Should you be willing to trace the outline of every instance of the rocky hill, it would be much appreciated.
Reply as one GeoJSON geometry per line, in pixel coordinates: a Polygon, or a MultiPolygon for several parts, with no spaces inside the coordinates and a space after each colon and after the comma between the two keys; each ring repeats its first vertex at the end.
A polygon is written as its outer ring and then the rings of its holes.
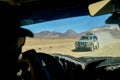
{"type": "Polygon", "coordinates": [[[97,27],[93,28],[90,30],[88,30],[88,32],[97,33],[101,33],[99,32],[103,33],[101,32],[107,32],[111,34],[114,38],[120,38],[120,28],[117,26],[103,26],[101,27],[97,27]]]}
{"type": "Polygon", "coordinates": [[[79,36],[79,34],[72,30],[68,30],[64,33],[56,32],[44,31],[42,31],[38,33],[36,33],[34,34],[36,38],[37,37],[75,37],[79,36]]]}

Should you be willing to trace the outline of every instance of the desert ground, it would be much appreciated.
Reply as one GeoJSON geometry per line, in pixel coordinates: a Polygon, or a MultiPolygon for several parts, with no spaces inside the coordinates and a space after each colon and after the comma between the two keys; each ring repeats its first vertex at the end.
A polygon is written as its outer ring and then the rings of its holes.
{"type": "Polygon", "coordinates": [[[34,49],[38,52],[43,52],[49,54],[56,54],[69,55],[75,57],[81,57],[86,56],[86,57],[90,56],[95,57],[112,57],[110,56],[115,57],[120,57],[120,41],[119,37],[118,39],[113,38],[113,36],[112,36],[108,33],[101,33],[97,34],[99,37],[100,45],[99,49],[92,51],[94,52],[88,51],[74,51],[75,47],[74,44],[77,39],[78,38],[53,38],[55,37],[49,38],[39,38],[41,37],[37,38],[36,37],[32,38],[28,38],[27,36],[26,41],[26,42],[24,46],[23,47],[23,52],[30,49],[34,49]]]}

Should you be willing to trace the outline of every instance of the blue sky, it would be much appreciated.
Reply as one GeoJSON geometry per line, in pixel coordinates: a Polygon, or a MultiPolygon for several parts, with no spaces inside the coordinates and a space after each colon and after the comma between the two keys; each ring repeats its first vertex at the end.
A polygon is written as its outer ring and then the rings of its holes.
{"type": "Polygon", "coordinates": [[[99,27],[105,25],[106,25],[105,22],[106,19],[110,16],[112,15],[110,14],[106,14],[108,15],[94,16],[96,17],[86,16],[82,16],[69,18],[56,20],[45,22],[35,24],[23,26],[21,27],[26,28],[28,29],[34,33],[35,33],[48,30],[49,31],[51,31],[54,32],[52,31],[64,33],[65,32],[70,29],[71,29],[77,32],[78,33],[80,33],[88,30],[94,27],[99,27]]]}

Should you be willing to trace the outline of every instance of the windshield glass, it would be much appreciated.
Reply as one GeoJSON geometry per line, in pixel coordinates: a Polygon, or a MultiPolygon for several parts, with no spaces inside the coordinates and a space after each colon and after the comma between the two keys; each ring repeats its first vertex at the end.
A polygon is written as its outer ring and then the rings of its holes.
{"type": "MultiPolygon", "coordinates": [[[[107,14],[105,15],[104,15],[92,17],[88,15],[86,16],[81,16],[69,18],[67,18],[56,20],[43,22],[35,24],[22,26],[24,28],[26,28],[30,30],[34,33],[34,38],[26,38],[26,42],[24,46],[23,47],[23,51],[25,51],[29,49],[34,49],[38,52],[44,52],[50,54],[56,54],[67,55],[75,57],[91,56],[92,57],[105,57],[107,56],[112,57],[116,57],[120,56],[120,49],[119,51],[120,45],[120,30],[118,25],[116,24],[106,24],[105,21],[107,19],[111,16],[111,14],[107,14]],[[83,51],[80,50],[80,44],[75,43],[75,41],[79,40],[79,38],[87,33],[89,33],[87,32],[94,33],[97,37],[98,41],[96,42],[94,42],[94,47],[96,47],[93,51],[89,51],[91,50],[91,48],[86,51],[86,49],[83,51]],[[78,48],[77,50],[75,49],[78,48]]],[[[90,38],[91,40],[91,37],[81,37],[82,40],[90,38]]]]}
{"type": "Polygon", "coordinates": [[[93,38],[90,36],[83,36],[79,39],[82,40],[91,40],[93,38]]]}

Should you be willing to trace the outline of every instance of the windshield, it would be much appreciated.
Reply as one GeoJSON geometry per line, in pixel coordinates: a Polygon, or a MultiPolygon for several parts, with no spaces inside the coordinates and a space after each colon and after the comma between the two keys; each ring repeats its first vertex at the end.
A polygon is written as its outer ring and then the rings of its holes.
{"type": "MultiPolygon", "coordinates": [[[[120,68],[120,13],[120,7],[119,5],[120,1],[118,0],[100,0],[102,1],[96,0],[78,0],[82,2],[78,2],[74,1],[68,4],[67,3],[59,2],[62,0],[57,0],[47,6],[44,3],[42,4],[46,6],[41,6],[36,4],[29,8],[24,9],[23,11],[28,12],[18,17],[21,19],[21,27],[29,30],[34,33],[34,37],[26,37],[25,35],[24,42],[23,47],[20,47],[22,50],[23,55],[20,55],[19,62],[20,62],[20,71],[17,73],[21,72],[22,76],[23,77],[20,76],[21,80],[41,80],[41,79],[50,80],[120,80],[120,77],[118,76],[120,68]],[[31,8],[37,10],[32,10],[30,11],[31,8]],[[95,3],[91,4],[92,2],[96,1],[95,3]],[[72,4],[72,3],[78,3],[73,5],[72,4]],[[31,79],[29,78],[29,74],[31,77],[31,79]],[[29,73],[33,73],[31,75],[29,73]],[[23,64],[21,64],[22,61],[23,64]],[[39,7],[38,9],[36,8],[39,7]],[[45,78],[47,77],[48,79],[45,78]]],[[[52,1],[48,1],[46,2],[50,2],[52,1]]]]}
{"type": "Polygon", "coordinates": [[[82,40],[91,40],[93,38],[90,36],[83,36],[79,39],[82,40]]]}
{"type": "MultiPolygon", "coordinates": [[[[116,24],[106,24],[105,22],[111,15],[112,14],[107,14],[105,15],[104,15],[92,17],[88,15],[86,16],[82,16],[67,18],[57,20],[53,20],[39,23],[30,25],[23,26],[21,27],[26,28],[30,30],[34,33],[34,38],[26,38],[26,42],[24,46],[23,47],[23,52],[29,49],[34,49],[38,52],[44,52],[50,54],[58,54],[71,56],[76,57],[97,57],[116,57],[120,56],[120,49],[119,51],[120,45],[120,30],[118,25],[116,24]],[[75,41],[79,39],[79,38],[87,33],[89,33],[87,32],[94,33],[97,37],[99,43],[98,44],[93,46],[98,47],[99,45],[99,48],[91,52],[90,49],[82,51],[78,49],[78,51],[76,51],[76,46],[75,41]]],[[[80,39],[84,40],[90,38],[91,40],[91,37],[87,37],[85,36],[80,39]]]]}

